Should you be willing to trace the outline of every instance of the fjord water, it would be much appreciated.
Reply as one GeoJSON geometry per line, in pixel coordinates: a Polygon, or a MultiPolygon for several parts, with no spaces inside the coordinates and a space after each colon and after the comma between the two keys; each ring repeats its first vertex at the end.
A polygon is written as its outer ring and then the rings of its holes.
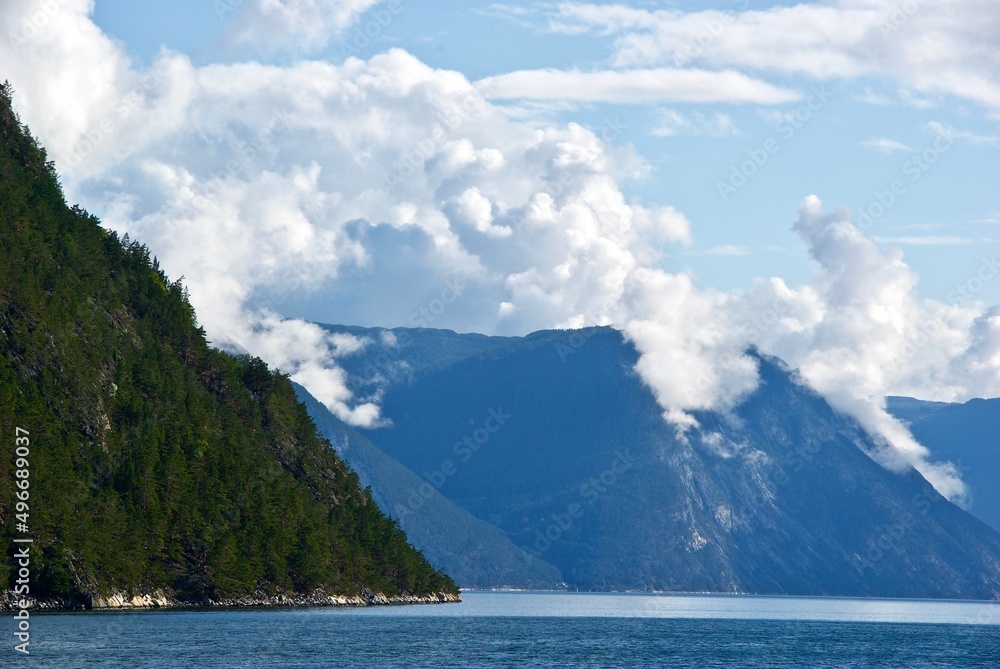
{"type": "Polygon", "coordinates": [[[32,656],[12,659],[8,666],[133,668],[188,667],[402,668],[407,667],[486,668],[515,667],[658,667],[879,668],[1000,667],[1000,603],[944,601],[677,595],[464,592],[462,604],[387,607],[259,610],[79,613],[38,616],[34,623],[32,656]]]}

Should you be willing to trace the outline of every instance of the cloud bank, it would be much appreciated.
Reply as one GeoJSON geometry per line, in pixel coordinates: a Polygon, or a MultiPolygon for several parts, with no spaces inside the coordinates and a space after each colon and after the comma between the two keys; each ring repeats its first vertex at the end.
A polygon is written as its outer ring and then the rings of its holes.
{"type": "MultiPolygon", "coordinates": [[[[678,430],[697,430],[691,411],[731,407],[758,384],[755,363],[743,353],[752,344],[789,362],[835,406],[857,417],[883,444],[872,456],[889,467],[916,466],[942,493],[959,500],[964,489],[953,467],[938,463],[885,411],[881,397],[895,393],[947,401],[1000,392],[1000,313],[975,301],[976,288],[1000,271],[992,257],[971,268],[966,292],[948,303],[923,300],[915,292],[917,278],[897,248],[881,248],[852,225],[849,212],[826,213],[812,195],[802,203],[795,229],[817,265],[811,284],[790,287],[780,278],[762,279],[749,291],[727,293],[700,286],[691,274],[667,270],[667,254],[692,242],[692,222],[673,207],[629,200],[623,187],[645,169],[635,152],[614,142],[621,131],[614,119],[597,128],[519,121],[494,101],[540,82],[519,72],[473,83],[458,72],[434,69],[401,49],[335,64],[311,59],[278,66],[253,61],[196,67],[184,55],[164,52],[144,70],[90,21],[91,2],[68,0],[30,40],[0,42],[0,54],[24,118],[55,158],[69,196],[101,214],[106,225],[147,243],[171,276],[184,276],[200,320],[215,344],[250,351],[293,376],[343,419],[358,425],[378,425],[378,405],[352,397],[336,360],[364,348],[365,341],[339,339],[301,318],[368,324],[442,326],[482,332],[519,334],[542,328],[615,324],[635,343],[641,355],[637,368],[678,430]]],[[[584,29],[656,31],[685,17],[563,4],[566,25],[584,29]]],[[[266,4],[298,35],[295,19],[334,6],[323,2],[266,4]]],[[[34,1],[13,0],[0,17],[0,33],[16,32],[38,7],[34,1]]],[[[801,38],[820,52],[806,59],[818,72],[849,67],[810,31],[801,38]]],[[[332,17],[334,25],[345,25],[372,3],[358,2],[332,17]]],[[[690,117],[664,111],[664,127],[679,132],[690,117]]],[[[783,8],[740,21],[793,21],[783,8]]],[[[641,61],[638,48],[623,40],[620,57],[641,61]]],[[[659,67],[664,56],[651,50],[644,61],[659,67]]],[[[775,95],[751,81],[753,95],[775,95]]],[[[611,78],[611,86],[631,85],[629,78],[611,78]]],[[[736,21],[725,35],[743,35],[736,21]]]]}

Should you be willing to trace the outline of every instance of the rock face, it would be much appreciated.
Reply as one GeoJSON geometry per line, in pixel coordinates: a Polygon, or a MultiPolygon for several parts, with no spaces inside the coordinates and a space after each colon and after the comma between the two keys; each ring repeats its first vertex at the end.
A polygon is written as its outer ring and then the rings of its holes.
{"type": "Polygon", "coordinates": [[[93,597],[88,608],[99,609],[134,609],[165,608],[171,606],[171,602],[161,589],[152,594],[130,596],[125,593],[116,593],[106,597],[93,597]]]}
{"type": "Polygon", "coordinates": [[[362,431],[368,439],[470,514],[503,530],[517,546],[557,567],[570,587],[585,589],[625,589],[779,594],[994,599],[1000,597],[1000,535],[940,496],[914,469],[894,474],[866,455],[877,447],[855,421],[837,413],[779,361],[757,356],[762,384],[730,413],[697,413],[700,427],[680,437],[634,371],[637,351],[613,329],[594,328],[579,332],[554,331],[492,341],[458,334],[418,330],[368,331],[365,351],[343,359],[359,390],[382,383],[383,411],[392,426],[362,431]],[[464,350],[464,357],[435,361],[436,350],[464,350]]]}
{"type": "MultiPolygon", "coordinates": [[[[460,596],[453,593],[441,592],[428,595],[396,595],[390,596],[365,589],[360,594],[350,595],[329,594],[321,590],[305,595],[296,594],[288,595],[283,594],[271,595],[260,594],[229,599],[201,601],[183,601],[169,596],[161,590],[145,594],[134,594],[118,592],[105,596],[83,597],[68,599],[31,600],[31,610],[135,610],[173,608],[235,607],[303,607],[340,606],[363,606],[456,603],[461,601],[460,596]]],[[[0,601],[0,610],[15,610],[17,606],[13,595],[9,590],[0,601]]]]}

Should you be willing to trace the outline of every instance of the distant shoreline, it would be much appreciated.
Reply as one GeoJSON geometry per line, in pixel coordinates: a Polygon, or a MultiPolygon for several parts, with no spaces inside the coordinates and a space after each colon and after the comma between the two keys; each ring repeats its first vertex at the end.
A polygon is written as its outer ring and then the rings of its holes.
{"type": "Polygon", "coordinates": [[[667,596],[682,597],[744,597],[778,599],[819,599],[842,600],[876,601],[927,602],[981,603],[1000,604],[1000,593],[993,599],[910,597],[899,595],[831,594],[797,594],[708,591],[656,590],[586,590],[517,588],[501,587],[494,588],[466,587],[459,590],[463,593],[494,593],[589,595],[667,596]]]}

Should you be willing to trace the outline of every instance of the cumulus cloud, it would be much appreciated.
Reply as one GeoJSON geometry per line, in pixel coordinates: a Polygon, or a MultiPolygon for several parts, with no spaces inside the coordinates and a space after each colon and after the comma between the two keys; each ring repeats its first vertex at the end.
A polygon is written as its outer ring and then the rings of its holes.
{"type": "Polygon", "coordinates": [[[802,202],[795,228],[818,267],[812,283],[792,288],[779,278],[758,280],[751,291],[726,294],[696,287],[690,277],[643,267],[632,274],[617,321],[641,353],[637,369],[665,409],[665,417],[676,425],[682,434],[699,427],[689,411],[705,408],[725,411],[757,386],[756,368],[743,353],[751,344],[790,363],[834,408],[856,418],[876,441],[871,457],[890,469],[917,468],[944,496],[961,503],[968,492],[954,464],[939,461],[909,433],[908,428],[885,411],[886,395],[906,395],[942,401],[962,401],[978,396],[1000,394],[1000,308],[986,309],[973,298],[984,282],[1000,276],[1000,261],[986,256],[949,303],[921,298],[916,294],[917,275],[904,261],[898,246],[882,249],[854,225],[849,211],[824,212],[820,200],[812,195],[802,202]]]}
{"type": "MultiPolygon", "coordinates": [[[[163,52],[147,71],[137,67],[89,21],[88,4],[67,5],[49,37],[27,44],[12,77],[25,119],[51,150],[70,196],[102,214],[106,225],[146,242],[172,276],[184,276],[200,319],[215,343],[246,349],[294,376],[343,418],[368,425],[378,421],[377,406],[353,403],[335,361],[341,344],[301,320],[276,321],[304,300],[314,300],[308,314],[327,313],[336,321],[372,322],[358,315],[412,325],[416,313],[425,325],[463,322],[474,330],[518,332],[564,323],[612,322],[610,314],[634,269],[657,262],[663,245],[690,242],[690,222],[676,209],[627,201],[618,184],[629,162],[592,131],[576,124],[541,129],[509,118],[460,73],[432,69],[405,52],[394,50],[364,61],[352,58],[339,66],[315,60],[276,67],[255,62],[195,67],[184,56],[163,52]],[[73,41],[68,35],[81,25],[89,39],[73,41]],[[78,97],[76,105],[48,103],[78,97]]],[[[16,24],[19,17],[5,12],[3,21],[16,24]]]]}
{"type": "MultiPolygon", "coordinates": [[[[750,343],[786,359],[837,406],[855,416],[885,444],[874,456],[888,466],[915,465],[944,493],[958,498],[962,483],[887,416],[879,398],[891,392],[944,400],[1000,390],[1000,316],[975,302],[976,287],[999,271],[991,258],[969,278],[967,291],[950,304],[919,299],[898,247],[881,250],[854,227],[845,212],[823,213],[817,199],[805,200],[796,228],[820,269],[812,285],[791,287],[778,278],[761,280],[747,293],[724,293],[699,286],[694,276],[664,269],[664,251],[692,243],[691,224],[682,211],[627,198],[621,185],[635,174],[635,157],[582,125],[525,123],[492,102],[532,78],[471,82],[460,73],[432,68],[401,49],[337,64],[301,60],[281,67],[252,62],[195,66],[183,55],[164,52],[145,70],[89,21],[90,2],[67,0],[43,31],[24,43],[0,42],[0,61],[7,63],[23,117],[52,153],[69,196],[102,215],[105,224],[148,244],[171,276],[184,276],[202,324],[215,344],[248,350],[293,376],[342,418],[364,426],[381,421],[377,404],[352,396],[337,359],[361,351],[367,342],[334,336],[300,318],[364,324],[445,326],[490,333],[522,334],[538,328],[615,324],[635,343],[640,353],[638,370],[681,433],[696,427],[692,411],[731,407],[758,383],[754,361],[743,354],[750,343]]],[[[718,79],[666,69],[665,81],[705,96],[721,95],[718,79]]],[[[0,17],[1,32],[18,29],[36,5],[14,0],[0,17]]],[[[737,86],[729,96],[766,91],[754,81],[722,72],[737,86]]],[[[636,9],[615,19],[640,28],[650,15],[636,9]]],[[[573,84],[632,85],[628,79],[584,78],[573,84]]],[[[305,16],[323,3],[273,5],[305,16]]]]}
{"type": "Polygon", "coordinates": [[[687,274],[670,274],[658,269],[643,268],[634,273],[623,300],[621,320],[625,334],[636,346],[641,354],[636,369],[653,391],[665,412],[665,417],[684,431],[698,425],[688,411],[699,409],[729,409],[743,396],[757,387],[756,363],[743,352],[749,343],[744,330],[735,319],[734,297],[711,290],[699,290],[687,274]]]}
{"type": "MultiPolygon", "coordinates": [[[[953,362],[957,373],[967,380],[969,386],[977,392],[990,397],[1000,395],[1000,307],[994,306],[981,313],[974,322],[970,334],[971,344],[963,355],[953,362]]],[[[991,261],[995,272],[997,268],[995,261],[991,261]]]]}
{"type": "Polygon", "coordinates": [[[777,281],[758,285],[756,299],[770,304],[785,317],[775,319],[754,338],[763,351],[778,355],[800,370],[809,384],[823,394],[833,406],[857,418],[883,445],[870,455],[891,469],[914,465],[937,489],[950,498],[961,499],[966,489],[953,465],[932,462],[929,454],[885,408],[884,397],[892,393],[944,400],[964,399],[982,387],[969,385],[969,375],[956,372],[955,363],[970,356],[980,360],[982,355],[970,350],[972,330],[981,317],[978,309],[918,298],[914,290],[918,277],[903,261],[901,252],[893,246],[883,251],[854,226],[847,211],[823,213],[819,199],[812,195],[803,202],[794,228],[806,244],[819,269],[813,286],[793,291],[777,281]]]}

